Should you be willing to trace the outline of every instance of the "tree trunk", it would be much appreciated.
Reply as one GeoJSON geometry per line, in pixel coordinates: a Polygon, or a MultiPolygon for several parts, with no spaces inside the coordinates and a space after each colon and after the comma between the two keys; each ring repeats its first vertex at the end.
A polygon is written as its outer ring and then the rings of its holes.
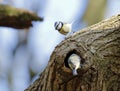
{"type": "Polygon", "coordinates": [[[92,26],[79,31],[67,38],[58,45],[55,49],[52,54],[49,62],[46,68],[42,73],[39,78],[33,84],[28,87],[25,91],[120,91],[120,15],[116,15],[118,16],[114,16],[107,20],[105,20],[99,23],[92,26]],[[77,70],[78,71],[78,75],[74,76],[72,73],[71,69],[66,66],[68,66],[66,63],[68,56],[72,53],[77,53],[82,59],[82,68],[77,70]]]}

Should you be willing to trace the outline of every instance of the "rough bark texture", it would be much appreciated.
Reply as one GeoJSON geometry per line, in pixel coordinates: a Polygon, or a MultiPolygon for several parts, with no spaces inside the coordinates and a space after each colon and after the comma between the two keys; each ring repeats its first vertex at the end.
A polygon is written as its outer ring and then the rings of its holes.
{"type": "Polygon", "coordinates": [[[57,46],[52,54],[49,62],[47,67],[46,68],[37,80],[24,91],[120,91],[120,15],[116,15],[118,16],[114,16],[107,20],[105,20],[99,23],[92,26],[79,31],[67,38],[63,41],[57,46]],[[82,68],[78,70],[78,75],[73,77],[71,69],[67,68],[65,65],[67,58],[66,58],[70,52],[74,52],[78,54],[79,54],[82,59],[82,63],[83,67],[82,68]]]}
{"type": "Polygon", "coordinates": [[[0,8],[0,26],[11,27],[19,29],[30,28],[28,27],[32,26],[32,21],[42,21],[43,19],[35,14],[35,13],[30,12],[26,10],[20,9],[7,5],[2,5],[1,3],[0,8]]]}

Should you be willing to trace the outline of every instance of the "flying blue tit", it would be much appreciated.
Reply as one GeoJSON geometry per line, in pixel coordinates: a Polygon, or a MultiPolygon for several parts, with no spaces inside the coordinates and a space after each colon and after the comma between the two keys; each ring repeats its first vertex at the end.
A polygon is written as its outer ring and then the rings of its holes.
{"type": "Polygon", "coordinates": [[[72,24],[73,23],[64,23],[60,21],[56,21],[58,22],[55,22],[54,26],[56,30],[59,30],[57,31],[64,35],[66,35],[71,32],[72,24]]]}
{"type": "Polygon", "coordinates": [[[73,53],[74,54],[70,55],[70,57],[68,59],[68,64],[73,73],[73,75],[77,75],[78,74],[77,71],[78,68],[81,68],[81,59],[78,55],[73,53]]]}

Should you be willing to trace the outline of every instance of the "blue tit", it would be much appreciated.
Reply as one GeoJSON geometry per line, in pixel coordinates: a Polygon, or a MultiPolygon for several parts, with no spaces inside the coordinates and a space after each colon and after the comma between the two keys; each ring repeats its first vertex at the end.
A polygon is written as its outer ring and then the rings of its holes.
{"type": "Polygon", "coordinates": [[[68,59],[68,64],[73,73],[73,75],[77,75],[78,74],[77,71],[78,68],[81,68],[81,59],[78,55],[73,53],[74,54],[70,55],[70,57],[68,59]]]}
{"type": "Polygon", "coordinates": [[[64,23],[60,21],[56,22],[55,22],[54,26],[56,30],[59,30],[57,31],[64,35],[66,35],[71,32],[71,27],[72,25],[68,23],[64,23]]]}

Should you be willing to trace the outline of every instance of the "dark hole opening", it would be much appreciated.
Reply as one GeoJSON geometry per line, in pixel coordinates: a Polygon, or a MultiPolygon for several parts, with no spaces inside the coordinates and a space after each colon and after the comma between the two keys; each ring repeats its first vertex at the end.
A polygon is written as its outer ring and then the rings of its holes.
{"type": "Polygon", "coordinates": [[[79,55],[77,51],[75,50],[73,50],[69,52],[66,56],[64,62],[66,67],[69,68],[70,68],[68,64],[68,59],[70,56],[71,55],[74,53],[75,54],[79,55]]]}

